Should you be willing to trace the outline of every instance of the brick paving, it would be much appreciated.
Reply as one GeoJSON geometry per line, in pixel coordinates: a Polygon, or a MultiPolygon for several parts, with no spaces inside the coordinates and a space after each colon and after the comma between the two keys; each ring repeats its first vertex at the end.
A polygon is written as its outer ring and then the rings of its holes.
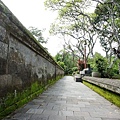
{"type": "Polygon", "coordinates": [[[75,82],[72,76],[66,76],[62,79],[61,79],[56,83],[45,91],[45,92],[38,96],[38,97],[14,112],[14,113],[9,116],[10,117],[3,120],[120,120],[120,108],[117,107],[90,89],[80,82],[75,82]]]}

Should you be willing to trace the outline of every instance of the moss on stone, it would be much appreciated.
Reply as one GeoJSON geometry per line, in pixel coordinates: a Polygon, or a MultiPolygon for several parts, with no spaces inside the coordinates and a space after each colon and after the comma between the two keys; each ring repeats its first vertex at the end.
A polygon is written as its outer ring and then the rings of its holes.
{"type": "Polygon", "coordinates": [[[22,106],[36,97],[44,91],[50,86],[52,85],[61,78],[61,76],[57,76],[57,78],[55,79],[49,80],[48,84],[44,86],[41,86],[37,81],[32,84],[31,87],[30,87],[25,90],[21,92],[18,92],[16,96],[15,95],[14,93],[10,93],[5,97],[7,98],[3,98],[1,103],[3,104],[0,104],[0,119],[4,118],[5,117],[14,111],[22,106]]]}
{"type": "Polygon", "coordinates": [[[119,107],[120,107],[120,95],[111,91],[105,89],[100,87],[88,82],[84,81],[83,83],[90,88],[102,96],[108,100],[112,103],[119,107]]]}

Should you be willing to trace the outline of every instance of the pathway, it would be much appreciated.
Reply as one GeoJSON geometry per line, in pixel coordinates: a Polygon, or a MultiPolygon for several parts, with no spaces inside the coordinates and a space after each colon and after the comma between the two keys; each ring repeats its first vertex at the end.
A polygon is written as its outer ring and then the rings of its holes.
{"type": "Polygon", "coordinates": [[[120,120],[120,108],[117,107],[99,95],[87,87],[83,84],[79,82],[75,82],[71,76],[66,76],[62,79],[61,79],[55,84],[49,88],[42,94],[38,97],[27,104],[21,108],[17,110],[12,114],[10,118],[3,120],[120,120]]]}

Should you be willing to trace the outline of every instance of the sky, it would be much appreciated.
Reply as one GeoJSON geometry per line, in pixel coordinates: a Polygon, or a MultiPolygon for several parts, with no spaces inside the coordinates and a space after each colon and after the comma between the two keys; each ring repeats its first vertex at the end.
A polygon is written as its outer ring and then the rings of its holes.
{"type": "Polygon", "coordinates": [[[48,48],[49,53],[53,56],[54,56],[63,48],[63,44],[62,40],[59,40],[61,39],[55,36],[50,36],[49,31],[51,23],[53,23],[57,16],[57,13],[50,11],[46,10],[44,6],[44,1],[46,0],[1,0],[9,9],[18,19],[24,26],[28,29],[30,26],[35,27],[41,30],[46,29],[44,33],[43,32],[43,36],[46,40],[49,37],[48,43],[44,46],[47,48],[48,48]]]}
{"type": "MultiPolygon", "coordinates": [[[[47,49],[48,47],[48,52],[53,56],[55,56],[62,48],[63,50],[63,40],[59,38],[56,36],[50,36],[49,31],[51,23],[53,23],[56,17],[57,17],[57,13],[52,11],[46,10],[45,11],[44,2],[46,0],[2,0],[2,1],[10,10],[18,19],[24,26],[28,29],[30,26],[35,27],[41,30],[43,29],[47,29],[46,30],[43,34],[44,39],[45,38],[49,38],[48,42],[45,46],[47,49]]],[[[99,51],[99,52],[101,51],[102,53],[102,50],[99,44],[97,43],[95,47],[95,51],[99,51]],[[98,48],[99,45],[99,50],[98,48]]]]}

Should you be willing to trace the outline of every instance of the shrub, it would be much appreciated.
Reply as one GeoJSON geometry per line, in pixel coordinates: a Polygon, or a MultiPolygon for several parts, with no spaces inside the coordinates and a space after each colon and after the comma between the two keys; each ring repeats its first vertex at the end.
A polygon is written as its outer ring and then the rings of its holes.
{"type": "Polygon", "coordinates": [[[105,72],[106,74],[106,65],[107,65],[106,61],[102,58],[99,58],[95,61],[96,65],[97,71],[101,73],[101,77],[106,77],[105,72]]]}

